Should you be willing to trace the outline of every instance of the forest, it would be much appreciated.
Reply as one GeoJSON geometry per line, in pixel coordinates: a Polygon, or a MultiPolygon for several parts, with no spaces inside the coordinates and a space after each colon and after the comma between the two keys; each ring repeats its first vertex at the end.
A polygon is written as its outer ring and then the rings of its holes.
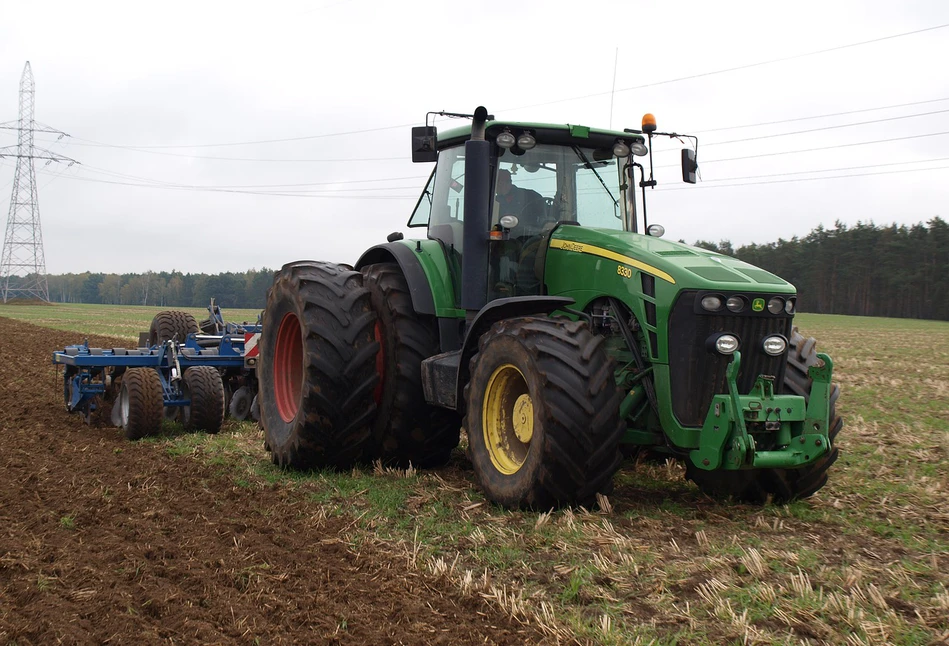
{"type": "MultiPolygon", "coordinates": [[[[937,216],[926,224],[884,226],[859,222],[852,227],[838,221],[831,229],[819,226],[804,237],[762,244],[750,244],[736,248],[728,241],[697,241],[696,246],[733,256],[769,271],[793,283],[798,289],[800,312],[949,320],[949,224],[937,216]]],[[[184,274],[178,271],[129,274],[80,273],[48,276],[50,300],[58,302],[145,305],[168,307],[206,307],[212,297],[224,308],[264,308],[267,287],[272,283],[273,269],[261,268],[238,273],[204,274],[184,274]]]]}

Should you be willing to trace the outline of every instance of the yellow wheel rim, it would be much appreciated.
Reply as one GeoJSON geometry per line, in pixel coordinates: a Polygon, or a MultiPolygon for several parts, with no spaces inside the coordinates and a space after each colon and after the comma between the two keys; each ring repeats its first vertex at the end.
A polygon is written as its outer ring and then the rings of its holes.
{"type": "Polygon", "coordinates": [[[492,463],[499,472],[509,475],[516,473],[523,465],[528,454],[534,428],[533,405],[525,378],[519,369],[511,364],[505,364],[495,369],[488,380],[484,395],[482,409],[482,423],[485,444],[492,463]]]}

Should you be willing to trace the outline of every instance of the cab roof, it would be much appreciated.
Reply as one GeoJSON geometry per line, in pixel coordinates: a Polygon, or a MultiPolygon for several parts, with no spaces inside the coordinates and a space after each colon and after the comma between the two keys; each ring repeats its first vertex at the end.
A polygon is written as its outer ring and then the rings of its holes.
{"type": "MultiPolygon", "coordinates": [[[[486,138],[492,139],[505,129],[509,129],[516,134],[523,131],[531,131],[541,141],[557,144],[567,143],[581,145],[588,139],[590,145],[601,146],[607,143],[611,144],[619,138],[629,141],[644,141],[644,137],[638,131],[630,132],[595,128],[574,124],[555,124],[528,122],[502,121],[486,121],[486,138]]],[[[437,140],[439,149],[450,147],[470,138],[471,129],[470,125],[439,132],[437,140]]]]}

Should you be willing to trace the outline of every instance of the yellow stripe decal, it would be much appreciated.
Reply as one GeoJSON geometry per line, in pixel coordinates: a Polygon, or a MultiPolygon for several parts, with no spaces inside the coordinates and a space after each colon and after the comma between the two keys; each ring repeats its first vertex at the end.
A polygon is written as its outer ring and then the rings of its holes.
{"type": "Polygon", "coordinates": [[[630,266],[674,284],[675,280],[671,275],[654,267],[637,260],[600,247],[567,240],[554,239],[550,243],[550,247],[567,251],[590,254],[612,260],[630,266]]]}

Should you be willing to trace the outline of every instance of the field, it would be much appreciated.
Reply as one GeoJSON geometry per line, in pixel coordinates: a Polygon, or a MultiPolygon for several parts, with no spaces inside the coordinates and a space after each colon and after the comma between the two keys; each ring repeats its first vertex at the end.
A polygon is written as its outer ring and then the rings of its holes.
{"type": "MultiPolygon", "coordinates": [[[[759,507],[716,502],[699,493],[676,464],[627,463],[616,479],[616,491],[597,508],[535,513],[503,511],[484,502],[460,447],[448,468],[427,472],[399,472],[368,467],[347,473],[285,473],[271,465],[256,425],[229,421],[219,435],[187,434],[169,424],[161,437],[131,444],[106,423],[107,415],[89,427],[63,410],[61,376],[49,362],[51,351],[89,336],[93,346],[130,345],[157,309],[77,306],[0,306],[0,391],[4,445],[0,457],[0,644],[139,642],[391,644],[949,644],[949,323],[800,315],[797,324],[834,358],[845,426],[838,441],[842,451],[828,486],[811,499],[786,506],[759,507]]],[[[257,312],[225,312],[228,318],[254,320],[257,312]]]]}

